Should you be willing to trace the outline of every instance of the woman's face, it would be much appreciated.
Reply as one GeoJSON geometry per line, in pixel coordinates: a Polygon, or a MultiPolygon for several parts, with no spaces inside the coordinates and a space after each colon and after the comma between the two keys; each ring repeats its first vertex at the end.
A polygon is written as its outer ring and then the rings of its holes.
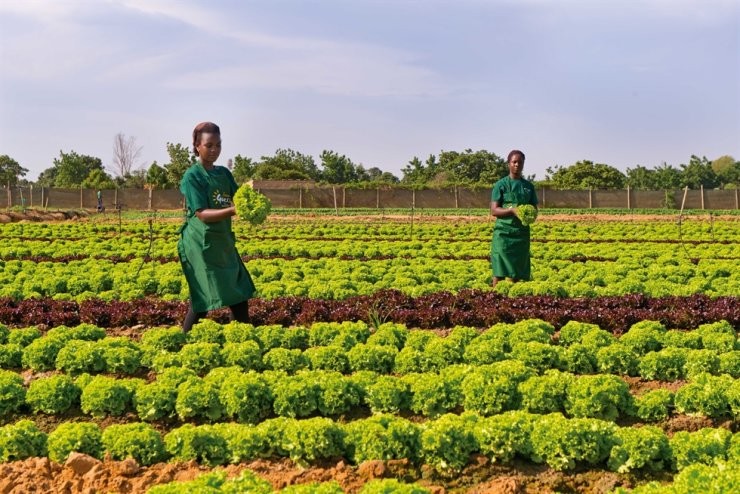
{"type": "Polygon", "coordinates": [[[196,147],[199,156],[202,163],[207,164],[213,164],[219,157],[221,150],[221,138],[219,134],[209,133],[201,133],[200,140],[196,147]]]}
{"type": "Polygon", "coordinates": [[[515,178],[519,178],[522,176],[522,172],[524,165],[524,158],[519,154],[514,154],[508,164],[509,168],[510,175],[515,178]]]}

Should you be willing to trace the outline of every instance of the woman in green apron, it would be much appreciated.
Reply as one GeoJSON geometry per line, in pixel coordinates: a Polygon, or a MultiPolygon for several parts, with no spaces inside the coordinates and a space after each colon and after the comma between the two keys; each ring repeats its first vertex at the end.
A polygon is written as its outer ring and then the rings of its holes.
{"type": "Polygon", "coordinates": [[[227,168],[213,165],[221,153],[221,139],[219,126],[210,122],[203,122],[195,127],[193,134],[194,153],[199,158],[185,173],[182,179],[180,189],[185,198],[187,212],[185,221],[180,230],[181,236],[178,243],[178,253],[190,293],[190,307],[183,323],[183,329],[188,332],[196,322],[211,310],[227,306],[231,308],[232,320],[248,323],[248,299],[252,297],[255,290],[251,277],[242,262],[235,245],[235,236],[231,229],[231,217],[236,214],[232,198],[238,187],[231,173],[227,168]]]}
{"type": "Polygon", "coordinates": [[[491,202],[491,214],[496,217],[491,247],[491,263],[493,275],[492,284],[493,288],[502,279],[507,278],[515,281],[531,279],[530,256],[530,227],[522,224],[515,212],[516,206],[530,204],[536,207],[538,200],[533,184],[521,176],[525,160],[525,154],[518,150],[514,150],[509,153],[508,158],[509,175],[499,180],[493,187],[491,202]]]}

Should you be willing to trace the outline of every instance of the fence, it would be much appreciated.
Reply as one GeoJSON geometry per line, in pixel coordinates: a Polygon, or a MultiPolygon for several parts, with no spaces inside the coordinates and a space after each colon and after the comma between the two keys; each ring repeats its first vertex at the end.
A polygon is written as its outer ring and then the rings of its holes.
{"type": "MultiPolygon", "coordinates": [[[[352,189],[339,186],[319,186],[313,185],[272,188],[262,188],[258,182],[254,186],[270,199],[274,207],[289,208],[436,208],[489,208],[490,190],[471,189],[462,187],[417,190],[398,188],[352,189]]],[[[683,204],[686,209],[727,210],[740,208],[739,190],[687,190],[663,191],[621,190],[567,190],[537,189],[539,203],[542,208],[614,208],[640,209],[679,208],[683,204]]],[[[97,205],[97,191],[93,189],[68,189],[6,186],[7,207],[66,209],[95,209],[97,205]]],[[[184,202],[179,190],[118,189],[102,191],[103,205],[108,210],[118,207],[131,210],[174,210],[183,208],[184,202]]]]}

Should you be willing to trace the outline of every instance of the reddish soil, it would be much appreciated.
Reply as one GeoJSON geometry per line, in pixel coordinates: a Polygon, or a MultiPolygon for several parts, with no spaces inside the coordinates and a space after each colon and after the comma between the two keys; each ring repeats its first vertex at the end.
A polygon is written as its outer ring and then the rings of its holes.
{"type": "MultiPolygon", "coordinates": [[[[469,492],[479,494],[490,493],[523,494],[563,492],[575,492],[598,494],[609,492],[618,486],[631,486],[650,480],[669,480],[669,476],[644,478],[599,470],[588,470],[563,473],[541,466],[523,463],[506,466],[491,464],[485,456],[474,457],[472,464],[457,476],[444,478],[423,467],[419,469],[404,460],[383,462],[379,461],[366,462],[356,467],[348,465],[341,460],[304,468],[298,467],[289,460],[263,460],[223,467],[229,477],[236,476],[246,467],[267,480],[277,489],[290,485],[312,482],[337,481],[348,494],[356,492],[369,480],[380,478],[395,478],[407,482],[418,482],[436,494],[469,492]]],[[[35,492],[74,493],[143,493],[152,486],[173,481],[186,481],[212,470],[194,463],[161,463],[143,468],[131,459],[120,461],[100,461],[89,456],[75,453],[62,466],[45,458],[35,458],[0,465],[0,492],[4,494],[22,494],[35,492]]]]}

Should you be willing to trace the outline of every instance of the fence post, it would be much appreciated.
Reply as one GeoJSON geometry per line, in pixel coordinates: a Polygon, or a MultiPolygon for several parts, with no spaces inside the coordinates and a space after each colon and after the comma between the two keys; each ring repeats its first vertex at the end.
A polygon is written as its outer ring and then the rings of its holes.
{"type": "Polygon", "coordinates": [[[454,186],[454,192],[455,208],[458,209],[459,209],[458,190],[458,188],[456,184],[454,186]]]}
{"type": "Polygon", "coordinates": [[[415,210],[415,189],[412,189],[412,212],[414,208],[415,210]]]}
{"type": "Polygon", "coordinates": [[[151,210],[152,210],[152,203],[153,203],[152,199],[153,189],[151,188],[149,188],[148,199],[148,209],[151,210]]]}
{"type": "Polygon", "coordinates": [[[299,209],[302,209],[302,188],[299,188],[299,209]]]}
{"type": "Polygon", "coordinates": [[[735,209],[740,209],[740,204],[738,190],[736,187],[735,192],[735,209]]]}
{"type": "Polygon", "coordinates": [[[114,191],[114,206],[120,210],[118,198],[118,188],[115,188],[114,191]]]}
{"type": "Polygon", "coordinates": [[[80,186],[80,207],[82,210],[83,206],[83,189],[81,184],[80,186]]]}
{"type": "Polygon", "coordinates": [[[592,189],[590,186],[588,192],[589,192],[588,196],[589,200],[589,209],[593,208],[592,207],[592,189]]]}
{"type": "Polygon", "coordinates": [[[345,195],[346,188],[344,185],[342,188],[342,206],[344,210],[346,208],[345,195]]]}
{"type": "Polygon", "coordinates": [[[30,208],[33,208],[33,184],[31,184],[30,187],[30,196],[29,198],[30,208]]]}
{"type": "Polygon", "coordinates": [[[376,187],[376,209],[378,209],[380,208],[379,191],[380,190],[379,187],[376,187]]]}
{"type": "Polygon", "coordinates": [[[12,194],[11,189],[10,182],[8,182],[7,189],[7,195],[8,209],[12,208],[12,194]]]}
{"type": "Polygon", "coordinates": [[[334,213],[338,215],[338,208],[337,203],[336,190],[335,186],[332,186],[333,195],[333,199],[335,211],[336,212],[334,213]]]}
{"type": "Polygon", "coordinates": [[[546,206],[546,192],[547,188],[543,186],[542,191],[542,207],[545,208],[546,206]]]}
{"type": "Polygon", "coordinates": [[[704,210],[705,208],[704,197],[704,193],[703,184],[700,184],[701,203],[701,209],[704,210]]]}
{"type": "Polygon", "coordinates": [[[627,209],[631,209],[630,192],[630,187],[631,186],[627,185],[627,209]]]}
{"type": "Polygon", "coordinates": [[[41,207],[44,208],[44,188],[42,185],[41,192],[41,207]]]}

